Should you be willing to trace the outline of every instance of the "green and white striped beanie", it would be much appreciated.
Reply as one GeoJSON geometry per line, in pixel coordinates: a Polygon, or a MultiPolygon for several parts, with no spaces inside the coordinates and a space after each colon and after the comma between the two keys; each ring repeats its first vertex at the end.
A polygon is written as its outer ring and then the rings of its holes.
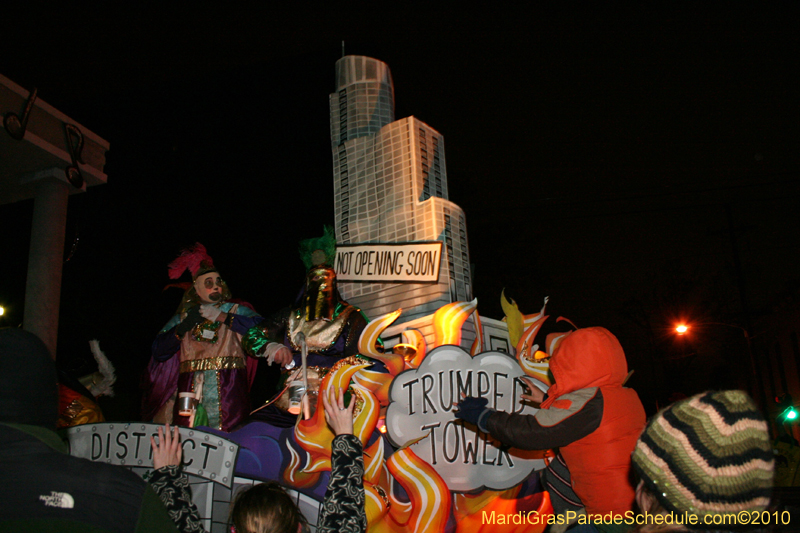
{"type": "Polygon", "coordinates": [[[634,468],[665,509],[673,512],[695,514],[699,516],[737,513],[744,510],[762,511],[769,505],[773,486],[774,458],[769,436],[767,423],[748,395],[744,391],[733,390],[717,392],[707,392],[676,403],[666,408],[651,419],[639,439],[632,455],[634,468]]]}

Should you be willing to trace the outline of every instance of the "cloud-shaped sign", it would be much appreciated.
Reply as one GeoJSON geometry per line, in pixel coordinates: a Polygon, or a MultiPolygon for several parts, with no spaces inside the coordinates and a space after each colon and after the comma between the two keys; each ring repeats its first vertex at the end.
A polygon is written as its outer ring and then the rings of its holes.
{"type": "Polygon", "coordinates": [[[501,352],[485,352],[474,357],[457,346],[445,345],[431,351],[417,369],[408,370],[395,377],[390,390],[390,401],[385,420],[389,439],[397,446],[403,446],[418,439],[422,439],[412,445],[412,450],[435,469],[453,491],[469,491],[482,488],[500,490],[513,487],[528,477],[534,469],[545,468],[540,453],[507,448],[473,426],[455,418],[454,407],[463,393],[470,396],[487,398],[489,407],[501,411],[528,414],[536,414],[537,410],[519,399],[522,389],[517,378],[525,375],[515,359],[501,352]]]}

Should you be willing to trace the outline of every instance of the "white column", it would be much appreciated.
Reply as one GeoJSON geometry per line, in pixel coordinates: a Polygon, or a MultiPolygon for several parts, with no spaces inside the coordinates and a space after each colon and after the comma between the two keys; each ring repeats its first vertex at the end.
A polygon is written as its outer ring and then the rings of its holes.
{"type": "Polygon", "coordinates": [[[65,181],[50,177],[38,181],[36,185],[27,277],[23,329],[38,335],[50,351],[51,356],[55,359],[56,353],[65,232],[69,187],[65,181]]]}

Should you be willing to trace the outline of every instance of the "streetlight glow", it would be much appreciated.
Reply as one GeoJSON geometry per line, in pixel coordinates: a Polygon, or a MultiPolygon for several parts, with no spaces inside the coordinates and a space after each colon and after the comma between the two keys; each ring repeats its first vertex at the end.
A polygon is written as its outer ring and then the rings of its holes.
{"type": "Polygon", "coordinates": [[[687,325],[684,324],[680,324],[675,328],[678,334],[682,335],[686,333],[688,330],[689,329],[687,325]]]}

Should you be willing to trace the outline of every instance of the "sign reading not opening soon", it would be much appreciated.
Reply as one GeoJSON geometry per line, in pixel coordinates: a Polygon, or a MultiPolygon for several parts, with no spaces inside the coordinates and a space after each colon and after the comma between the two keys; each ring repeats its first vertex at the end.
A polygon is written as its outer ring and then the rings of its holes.
{"type": "Polygon", "coordinates": [[[417,243],[397,244],[386,243],[380,244],[338,245],[336,251],[335,268],[338,280],[360,282],[412,282],[421,283],[438,281],[442,250],[442,241],[417,243]]]}

